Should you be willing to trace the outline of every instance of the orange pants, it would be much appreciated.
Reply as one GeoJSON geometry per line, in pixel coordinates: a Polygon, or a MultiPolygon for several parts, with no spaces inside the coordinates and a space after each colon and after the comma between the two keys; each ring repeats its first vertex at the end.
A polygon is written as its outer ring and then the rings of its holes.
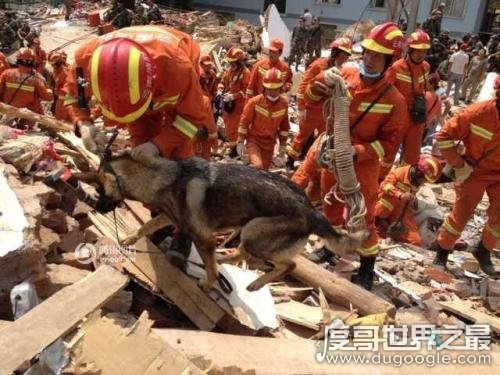
{"type": "Polygon", "coordinates": [[[311,148],[308,153],[304,161],[300,165],[291,178],[292,181],[297,184],[300,188],[304,190],[307,197],[312,201],[317,201],[321,199],[320,182],[321,178],[321,174],[315,160],[316,152],[311,148]]]}
{"type": "Polygon", "coordinates": [[[56,102],[55,109],[54,117],[59,120],[66,121],[70,121],[70,117],[66,106],[64,106],[64,98],[58,98],[56,102]]]}
{"type": "Polygon", "coordinates": [[[139,120],[127,126],[131,139],[132,147],[147,142],[154,142],[163,157],[174,160],[179,160],[189,158],[194,156],[193,143],[193,139],[190,139],[172,126],[164,127],[164,119],[162,113],[142,116],[139,120]]]}
{"type": "Polygon", "coordinates": [[[306,118],[300,122],[299,127],[299,132],[294,138],[291,145],[288,149],[288,153],[292,158],[297,159],[299,158],[303,148],[308,139],[314,132],[317,128],[319,134],[325,131],[325,123],[323,118],[322,111],[321,107],[312,107],[306,109],[306,118]]]}
{"type": "Polygon", "coordinates": [[[491,251],[500,241],[500,176],[498,172],[487,175],[480,175],[475,172],[465,182],[459,185],[455,185],[456,199],[451,213],[446,217],[444,222],[438,233],[438,243],[444,250],[452,250],[456,241],[458,240],[467,222],[473,214],[476,207],[481,200],[485,191],[489,199],[489,206],[487,210],[488,220],[482,232],[482,241],[485,247],[491,251]]]}
{"type": "MultiPolygon", "coordinates": [[[[367,211],[365,216],[366,226],[370,233],[369,238],[362,243],[361,247],[357,250],[360,255],[366,257],[373,257],[377,255],[380,249],[378,243],[378,236],[374,222],[374,214],[377,201],[378,186],[379,166],[378,161],[371,161],[362,163],[355,163],[355,170],[365,201],[367,211]]],[[[332,195],[330,199],[332,204],[330,205],[323,201],[323,212],[333,226],[339,228],[344,225],[344,203],[336,200],[332,195]]],[[[330,189],[336,182],[334,175],[327,170],[322,170],[321,175],[321,194],[323,198],[328,193],[330,189]]]]}
{"type": "MultiPolygon", "coordinates": [[[[384,194],[379,199],[375,207],[375,217],[383,219],[387,219],[390,225],[399,219],[402,210],[405,204],[395,197],[384,194]]],[[[405,233],[395,239],[400,242],[409,243],[417,246],[421,246],[421,239],[416,222],[415,221],[411,210],[408,206],[402,218],[402,222],[406,229],[405,233]]]]}
{"type": "Polygon", "coordinates": [[[419,157],[421,153],[422,141],[425,123],[417,124],[411,123],[408,128],[403,138],[402,145],[403,143],[403,152],[402,159],[405,164],[414,164],[418,163],[419,157]]]}
{"type": "Polygon", "coordinates": [[[193,142],[193,148],[195,156],[202,158],[208,161],[210,160],[211,156],[212,148],[216,149],[217,145],[217,139],[211,139],[204,141],[198,140],[200,139],[195,138],[193,142]]]}
{"type": "Polygon", "coordinates": [[[244,105],[244,101],[243,99],[237,100],[233,111],[230,113],[223,112],[223,117],[225,128],[225,136],[228,142],[236,142],[238,138],[238,129],[241,116],[243,111],[244,105]]]}
{"type": "Polygon", "coordinates": [[[251,142],[247,142],[246,146],[246,150],[248,154],[250,167],[251,166],[257,169],[268,170],[271,164],[272,160],[273,153],[274,149],[265,149],[261,147],[255,143],[251,142]]]}

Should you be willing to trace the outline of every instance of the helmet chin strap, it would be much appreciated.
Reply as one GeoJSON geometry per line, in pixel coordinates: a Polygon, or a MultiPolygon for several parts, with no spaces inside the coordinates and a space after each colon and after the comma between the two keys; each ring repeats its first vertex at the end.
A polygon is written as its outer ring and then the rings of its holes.
{"type": "Polygon", "coordinates": [[[279,97],[279,95],[274,97],[275,96],[266,95],[266,98],[271,101],[274,102],[278,101],[279,97]]]}

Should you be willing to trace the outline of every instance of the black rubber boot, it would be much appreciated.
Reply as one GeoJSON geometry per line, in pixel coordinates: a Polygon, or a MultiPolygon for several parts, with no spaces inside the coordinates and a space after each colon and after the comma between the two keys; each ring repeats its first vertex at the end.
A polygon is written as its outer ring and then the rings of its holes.
{"type": "Polygon", "coordinates": [[[451,252],[442,248],[438,245],[436,244],[437,248],[436,253],[436,255],[433,261],[433,265],[437,268],[444,270],[448,269],[447,268],[447,265],[448,257],[450,253],[451,252]]]}
{"type": "Polygon", "coordinates": [[[292,157],[288,156],[287,159],[286,163],[285,165],[287,170],[292,171],[296,170],[294,165],[295,161],[292,157]]]}
{"type": "Polygon", "coordinates": [[[374,269],[376,257],[364,257],[360,256],[360,266],[358,272],[358,274],[353,276],[352,281],[357,284],[361,286],[368,291],[372,290],[373,285],[374,273],[374,269]]]}
{"type": "Polygon", "coordinates": [[[479,263],[479,265],[482,271],[488,275],[494,275],[496,274],[494,266],[491,260],[491,256],[490,251],[488,251],[481,241],[477,247],[472,253],[479,263]]]}

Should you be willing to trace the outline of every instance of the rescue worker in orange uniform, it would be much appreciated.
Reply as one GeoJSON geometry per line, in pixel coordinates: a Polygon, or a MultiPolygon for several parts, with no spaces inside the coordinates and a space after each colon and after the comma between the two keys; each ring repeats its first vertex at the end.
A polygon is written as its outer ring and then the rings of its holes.
{"type": "Polygon", "coordinates": [[[352,53],[351,49],[352,43],[350,39],[346,38],[339,38],[332,42],[330,46],[331,51],[330,56],[317,59],[308,67],[302,78],[296,95],[297,99],[298,116],[299,124],[299,132],[294,138],[291,144],[287,148],[287,153],[289,157],[289,166],[291,167],[294,160],[299,159],[303,147],[311,135],[317,130],[318,134],[325,131],[325,122],[323,116],[323,106],[324,100],[317,96],[311,94],[311,90],[307,91],[307,86],[311,80],[324,70],[334,66],[340,69],[352,53]]]}
{"type": "Polygon", "coordinates": [[[47,55],[44,49],[41,48],[41,43],[39,38],[34,38],[32,44],[31,49],[34,51],[35,55],[35,67],[38,73],[43,74],[45,70],[45,66],[47,61],[47,55]]]}
{"type": "Polygon", "coordinates": [[[447,216],[438,234],[437,242],[438,248],[434,264],[445,269],[449,253],[453,250],[455,243],[459,238],[467,222],[473,214],[477,205],[481,200],[485,192],[489,199],[489,206],[487,210],[488,220],[483,230],[481,241],[473,253],[485,273],[491,275],[495,273],[490,254],[491,250],[500,244],[500,122],[499,118],[500,98],[500,76],[497,76],[494,85],[496,92],[496,98],[470,105],[462,112],[454,116],[446,122],[436,136],[437,145],[448,165],[453,168],[452,173],[454,177],[456,197],[451,213],[447,216]],[[458,152],[458,142],[462,142],[465,149],[463,155],[458,152]]]}
{"type": "MultiPolygon", "coordinates": [[[[422,144],[422,138],[426,121],[426,112],[425,97],[426,83],[430,70],[430,66],[424,59],[431,46],[430,38],[428,34],[420,29],[410,34],[407,40],[408,50],[406,57],[398,60],[393,63],[386,74],[387,80],[393,80],[395,86],[406,99],[407,106],[410,122],[401,127],[401,137],[403,148],[402,159],[404,164],[416,164],[419,159],[420,151],[422,144]]],[[[381,174],[380,179],[384,178],[391,168],[394,162],[395,154],[386,154],[381,163],[381,174]]]]}
{"type": "Polygon", "coordinates": [[[52,100],[52,92],[48,87],[45,79],[34,69],[35,63],[35,55],[33,51],[27,47],[23,47],[18,52],[16,58],[17,68],[11,68],[4,71],[0,76],[0,96],[2,102],[18,108],[27,108],[32,111],[38,113],[43,114],[43,110],[41,105],[41,101],[48,101],[52,100]]]}
{"type": "MultiPolygon", "coordinates": [[[[355,170],[365,202],[367,211],[365,218],[369,236],[358,249],[361,258],[359,271],[355,281],[367,289],[371,289],[373,281],[375,260],[379,250],[378,237],[374,222],[374,215],[378,192],[379,160],[387,154],[395,153],[400,141],[399,132],[407,120],[407,112],[404,98],[391,82],[387,81],[384,74],[394,59],[400,52],[403,35],[394,23],[386,23],[374,27],[367,38],[362,41],[363,51],[362,62],[358,67],[344,67],[341,73],[346,82],[352,98],[349,110],[349,122],[355,170]]],[[[322,196],[328,195],[329,202],[323,202],[323,211],[333,226],[340,229],[344,224],[344,204],[333,197],[329,192],[336,182],[334,175],[329,171],[323,168],[321,178],[321,188],[322,196]]],[[[334,67],[319,74],[308,86],[314,96],[329,95],[329,85],[336,83],[332,76],[340,73],[334,67]]]]}
{"type": "Polygon", "coordinates": [[[10,65],[7,59],[4,54],[0,52],[0,74],[4,71],[10,68],[10,65]]]}
{"type": "Polygon", "coordinates": [[[265,89],[264,93],[256,96],[248,100],[244,108],[240,123],[237,150],[239,156],[241,157],[245,146],[248,154],[250,166],[259,169],[267,170],[270,166],[277,138],[279,138],[279,157],[283,158],[285,154],[286,144],[289,130],[288,111],[288,101],[284,96],[280,95],[284,82],[284,73],[274,67],[267,71],[263,83],[265,89]],[[246,146],[243,145],[246,140],[246,146]]]}
{"type": "Polygon", "coordinates": [[[398,237],[393,239],[401,242],[408,243],[418,246],[421,246],[421,238],[412,211],[416,208],[417,202],[416,194],[425,181],[434,183],[441,177],[442,167],[440,161],[435,157],[422,155],[417,164],[403,166],[391,170],[382,183],[379,192],[379,199],[375,208],[375,219],[378,226],[382,226],[386,228],[397,221],[403,215],[401,219],[406,231],[398,237]]]}
{"type": "Polygon", "coordinates": [[[218,80],[217,74],[214,63],[209,55],[202,55],[199,62],[200,68],[200,83],[204,94],[212,101],[217,93],[218,80]]]}
{"type": "Polygon", "coordinates": [[[224,104],[223,117],[225,128],[225,136],[228,142],[227,147],[231,149],[229,154],[234,154],[238,136],[238,129],[245,102],[245,91],[250,79],[250,70],[244,65],[245,56],[245,52],[239,48],[233,47],[228,52],[226,56],[226,60],[229,64],[228,68],[224,73],[221,80],[224,92],[223,99],[224,104]]]}
{"type": "MultiPolygon", "coordinates": [[[[91,40],[78,49],[75,54],[75,66],[83,70],[83,79],[78,80],[85,83],[85,98],[95,97],[104,117],[114,123],[126,125],[130,134],[133,148],[132,156],[137,159],[155,156],[159,153],[164,157],[176,160],[193,157],[192,138],[211,121],[209,113],[200,110],[203,96],[199,81],[198,63],[199,59],[199,48],[187,34],[165,27],[149,25],[124,28],[91,40]]],[[[85,145],[92,150],[97,150],[95,139],[96,130],[92,122],[89,109],[78,107],[78,95],[79,89],[76,70],[71,68],[65,88],[66,95],[65,104],[69,106],[69,111],[72,121],[78,125],[85,145]]],[[[200,138],[206,138],[207,130],[199,133],[200,138]]]]}
{"type": "Polygon", "coordinates": [[[53,113],[56,119],[66,121],[70,120],[67,108],[64,105],[64,100],[65,96],[64,87],[66,80],[69,68],[68,64],[66,63],[67,57],[66,53],[63,51],[59,52],[53,52],[48,55],[48,60],[52,68],[54,83],[54,98],[53,113]]]}
{"type": "Polygon", "coordinates": [[[270,43],[268,57],[262,58],[253,65],[248,86],[246,90],[246,95],[247,99],[260,94],[264,92],[263,80],[267,73],[272,67],[282,72],[284,81],[282,88],[283,93],[288,92],[292,86],[292,79],[293,75],[288,64],[280,59],[284,46],[283,42],[279,39],[273,39],[270,43]]]}
{"type": "Polygon", "coordinates": [[[325,133],[321,133],[316,139],[309,149],[303,161],[291,177],[291,180],[303,190],[312,203],[321,199],[320,183],[321,179],[321,169],[318,163],[317,156],[318,158],[318,149],[323,139],[325,133]]]}

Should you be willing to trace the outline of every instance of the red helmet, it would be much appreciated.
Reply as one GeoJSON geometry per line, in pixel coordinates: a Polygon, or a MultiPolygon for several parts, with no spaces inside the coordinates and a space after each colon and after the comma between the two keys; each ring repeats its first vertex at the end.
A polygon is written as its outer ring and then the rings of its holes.
{"type": "Polygon", "coordinates": [[[92,91],[100,105],[104,116],[118,123],[129,123],[135,121],[146,112],[152,99],[153,85],[155,74],[155,65],[149,53],[139,44],[132,40],[125,38],[116,38],[105,42],[94,51],[91,57],[90,70],[90,80],[92,91]]]}
{"type": "Polygon", "coordinates": [[[349,55],[352,54],[352,41],[348,38],[343,37],[335,40],[330,44],[330,49],[339,49],[349,54],[349,55]]]}
{"type": "Polygon", "coordinates": [[[66,52],[62,51],[60,52],[53,52],[49,53],[48,58],[49,63],[52,64],[62,63],[66,63],[67,56],[66,52]]]}
{"type": "Polygon", "coordinates": [[[270,89],[274,89],[282,87],[284,83],[284,73],[279,70],[275,68],[270,68],[266,73],[263,79],[263,86],[266,88],[270,89]]]}
{"type": "Polygon", "coordinates": [[[425,155],[421,155],[418,162],[417,167],[419,171],[423,174],[428,182],[433,183],[438,180],[441,176],[442,172],[442,166],[439,160],[433,156],[425,155]]]}
{"type": "Polygon", "coordinates": [[[275,52],[279,52],[283,51],[284,47],[284,44],[282,40],[278,39],[273,39],[272,41],[271,39],[270,45],[268,49],[271,51],[275,52]]]}
{"type": "Polygon", "coordinates": [[[227,53],[226,58],[227,62],[231,62],[242,61],[245,59],[245,53],[242,49],[234,47],[232,47],[227,53]]]}
{"type": "Polygon", "coordinates": [[[383,24],[375,26],[370,32],[367,38],[362,41],[362,46],[366,49],[383,54],[398,57],[401,53],[403,34],[394,22],[388,22],[383,24]]]}
{"type": "Polygon", "coordinates": [[[18,60],[31,61],[35,61],[35,54],[33,50],[29,48],[25,47],[21,47],[23,48],[20,48],[16,56],[17,61],[18,60]]]}
{"type": "Polygon", "coordinates": [[[410,35],[407,40],[408,47],[414,49],[425,50],[430,49],[431,45],[431,41],[429,35],[424,31],[419,29],[412,33],[410,35]]]}

